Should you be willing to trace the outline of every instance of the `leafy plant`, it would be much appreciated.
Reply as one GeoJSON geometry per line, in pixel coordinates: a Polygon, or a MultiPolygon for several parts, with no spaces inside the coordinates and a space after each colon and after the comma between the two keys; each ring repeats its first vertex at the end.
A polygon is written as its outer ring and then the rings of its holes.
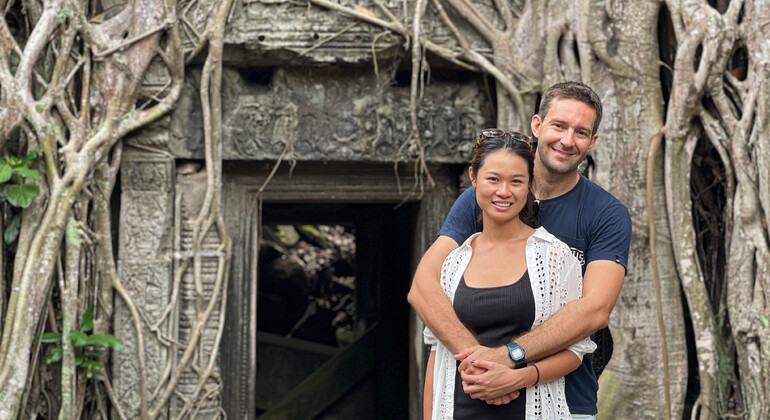
{"type": "Polygon", "coordinates": [[[37,170],[33,168],[37,163],[41,153],[40,149],[30,149],[27,155],[22,157],[12,156],[4,159],[0,159],[0,183],[6,183],[0,195],[0,200],[6,200],[16,207],[27,208],[31,203],[31,201],[39,195],[39,187],[37,183],[39,180],[39,174],[37,170]],[[24,182],[29,179],[34,180],[34,182],[24,182]]]}
{"type": "MultiPolygon", "coordinates": [[[[33,199],[39,196],[39,172],[34,168],[37,164],[42,153],[40,149],[35,148],[28,151],[27,155],[22,157],[12,156],[0,160],[0,184],[5,184],[0,192],[0,203],[7,201],[14,207],[27,208],[31,203],[33,199]]],[[[18,236],[21,224],[21,214],[17,213],[12,217],[3,234],[5,242],[10,245],[18,236]]]]}
{"type": "MultiPolygon", "coordinates": [[[[110,348],[119,351],[125,350],[122,340],[110,334],[86,334],[93,329],[93,306],[89,305],[79,322],[79,329],[69,331],[69,337],[76,351],[76,366],[85,369],[85,379],[94,378],[100,380],[105,380],[98,372],[104,368],[101,363],[93,359],[103,354],[110,348]]],[[[57,363],[61,361],[63,356],[63,349],[61,343],[62,333],[47,332],[40,336],[34,337],[44,343],[60,343],[51,349],[46,357],[46,365],[57,363]]]]}

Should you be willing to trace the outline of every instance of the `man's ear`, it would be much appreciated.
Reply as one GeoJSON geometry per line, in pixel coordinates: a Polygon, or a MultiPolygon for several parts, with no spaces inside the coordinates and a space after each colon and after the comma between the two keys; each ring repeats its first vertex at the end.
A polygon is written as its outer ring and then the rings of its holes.
{"type": "Polygon", "coordinates": [[[535,138],[539,138],[539,130],[541,126],[542,122],[541,118],[538,114],[534,114],[532,118],[531,123],[531,127],[532,133],[535,138]]]}
{"type": "Polygon", "coordinates": [[[596,142],[598,138],[598,134],[594,134],[591,139],[589,146],[589,150],[593,148],[594,147],[596,142]]]}

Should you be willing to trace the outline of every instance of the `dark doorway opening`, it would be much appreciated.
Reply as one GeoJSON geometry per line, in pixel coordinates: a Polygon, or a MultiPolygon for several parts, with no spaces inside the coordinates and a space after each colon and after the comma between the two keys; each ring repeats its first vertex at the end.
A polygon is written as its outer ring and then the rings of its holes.
{"type": "Polygon", "coordinates": [[[308,418],[327,419],[358,418],[408,418],[409,390],[409,310],[406,297],[410,282],[413,236],[417,211],[417,204],[355,204],[351,203],[311,204],[264,203],[261,214],[262,237],[258,266],[256,407],[258,418],[308,418]],[[287,244],[305,241],[300,250],[289,251],[287,244]],[[283,244],[276,244],[277,236],[297,236],[283,244]],[[326,239],[340,242],[323,246],[326,239]]]}
{"type": "Polygon", "coordinates": [[[356,331],[365,330],[367,321],[358,319],[356,296],[356,248],[354,227],[336,224],[271,224],[263,223],[259,255],[257,331],[311,342],[335,348],[344,347],[350,343],[356,331]]]}

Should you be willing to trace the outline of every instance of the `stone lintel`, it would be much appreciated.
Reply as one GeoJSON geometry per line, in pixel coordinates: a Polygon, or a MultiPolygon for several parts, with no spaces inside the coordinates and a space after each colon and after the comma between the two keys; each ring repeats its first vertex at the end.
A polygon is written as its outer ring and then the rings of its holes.
{"type": "MultiPolygon", "coordinates": [[[[302,69],[263,69],[261,82],[256,83],[249,79],[250,73],[246,70],[226,69],[223,84],[223,155],[225,160],[275,160],[279,158],[312,161],[412,162],[419,158],[419,149],[414,141],[410,141],[411,121],[409,88],[393,85],[393,79],[380,79],[380,85],[371,70],[302,69]]],[[[436,82],[426,86],[417,114],[419,134],[427,162],[464,164],[470,159],[478,130],[494,124],[489,119],[489,98],[485,92],[481,76],[471,75],[466,81],[436,82]]],[[[187,90],[172,118],[169,148],[179,157],[202,159],[204,147],[203,131],[198,100],[194,90],[187,90]]]]}

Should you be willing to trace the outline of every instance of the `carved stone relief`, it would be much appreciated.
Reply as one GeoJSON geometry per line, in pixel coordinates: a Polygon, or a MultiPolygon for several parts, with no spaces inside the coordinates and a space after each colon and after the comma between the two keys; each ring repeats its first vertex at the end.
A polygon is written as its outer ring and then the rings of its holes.
{"type": "MultiPolygon", "coordinates": [[[[151,395],[160,381],[168,359],[167,351],[155,335],[149,332],[148,323],[153,323],[161,317],[169,298],[169,289],[172,272],[172,261],[171,256],[173,232],[173,160],[163,155],[141,152],[128,147],[125,152],[121,169],[121,197],[118,269],[125,288],[143,317],[143,326],[146,360],[146,370],[144,374],[147,392],[151,395]]],[[[124,300],[116,294],[115,309],[113,317],[114,334],[124,341],[126,352],[113,352],[112,372],[115,391],[120,397],[121,407],[128,418],[135,418],[139,416],[142,375],[136,358],[137,338],[134,320],[124,300]]],[[[161,323],[161,329],[165,331],[165,323],[161,323]]]]}
{"type": "MultiPolygon", "coordinates": [[[[137,357],[137,343],[133,319],[122,299],[118,297],[114,313],[115,334],[125,342],[126,352],[113,352],[113,385],[120,398],[121,407],[128,418],[139,418],[141,376],[137,357]]],[[[119,268],[127,290],[136,305],[150,320],[158,318],[168,300],[168,280],[171,275],[171,262],[121,262],[119,268]],[[146,280],[141,282],[136,279],[146,280]]],[[[145,377],[148,393],[152,393],[160,381],[167,358],[166,348],[151,334],[147,334],[147,326],[143,325],[145,343],[146,373],[145,377]]]]}
{"type": "MultiPolygon", "coordinates": [[[[228,69],[224,78],[223,99],[224,114],[223,153],[225,159],[242,160],[274,160],[282,156],[297,160],[390,162],[416,160],[419,151],[415,143],[409,141],[410,120],[409,89],[388,85],[377,88],[377,81],[371,71],[346,69],[344,73],[332,69],[294,70],[274,69],[269,85],[251,84],[236,70],[228,69]]],[[[477,77],[464,82],[443,83],[437,82],[426,86],[418,112],[418,125],[426,161],[441,163],[466,163],[470,157],[478,129],[491,124],[487,119],[488,100],[481,79],[477,77]]],[[[198,104],[192,97],[182,101],[172,117],[170,147],[178,156],[200,158],[203,141],[201,120],[190,116],[198,115],[198,104]]]]}
{"type": "MultiPolygon", "coordinates": [[[[198,343],[195,347],[198,351],[192,361],[183,371],[179,383],[176,388],[176,396],[171,400],[170,417],[177,418],[182,413],[185,401],[191,399],[197,388],[200,380],[198,372],[209,367],[212,352],[216,347],[217,332],[220,326],[221,302],[222,291],[214,297],[215,282],[220,261],[218,257],[221,252],[221,245],[215,228],[211,228],[201,243],[200,282],[200,296],[193,273],[193,264],[189,265],[182,276],[177,305],[175,342],[186,344],[191,343],[192,335],[196,328],[197,316],[206,310],[213,297],[215,301],[198,343]]],[[[197,217],[206,192],[206,174],[204,170],[197,173],[178,176],[177,193],[179,207],[176,211],[179,236],[175,239],[175,255],[189,255],[193,246],[193,222],[197,217]]],[[[212,392],[213,398],[206,398],[196,407],[198,415],[203,418],[214,418],[220,406],[219,392],[212,392]]],[[[209,378],[199,395],[204,395],[209,390],[217,390],[221,388],[218,382],[209,378]]],[[[212,366],[212,373],[219,378],[220,368],[218,355],[212,366]]],[[[186,349],[181,347],[177,350],[176,359],[179,360],[186,349]]]]}

